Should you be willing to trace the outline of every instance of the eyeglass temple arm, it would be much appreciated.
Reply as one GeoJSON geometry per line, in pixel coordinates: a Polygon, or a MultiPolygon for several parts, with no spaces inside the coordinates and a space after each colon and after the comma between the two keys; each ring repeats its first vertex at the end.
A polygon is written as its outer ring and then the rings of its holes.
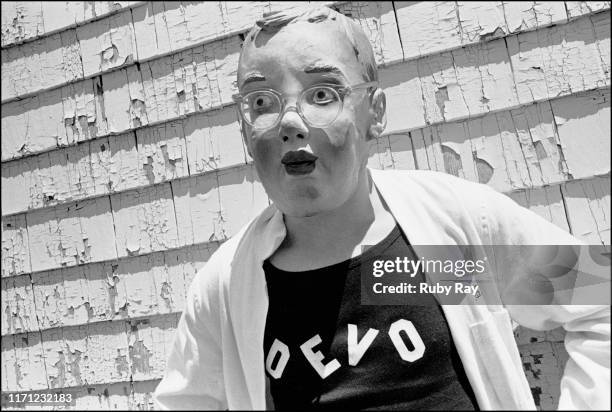
{"type": "Polygon", "coordinates": [[[369,82],[358,84],[354,86],[350,86],[351,89],[359,89],[368,88],[379,85],[379,81],[371,81],[369,82]]]}

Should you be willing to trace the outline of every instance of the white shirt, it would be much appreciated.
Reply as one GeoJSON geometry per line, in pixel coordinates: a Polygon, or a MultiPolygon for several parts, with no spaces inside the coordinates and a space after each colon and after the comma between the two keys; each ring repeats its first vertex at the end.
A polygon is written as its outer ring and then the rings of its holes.
{"type": "MultiPolygon", "coordinates": [[[[263,341],[268,299],[262,263],[278,248],[286,234],[282,214],[272,205],[221,246],[196,276],[190,288],[167,364],[167,372],[154,393],[157,406],[164,409],[266,409],[266,398],[263,341]]],[[[513,335],[513,325],[519,324],[531,329],[544,330],[562,326],[566,329],[565,344],[569,357],[561,383],[559,409],[610,409],[610,306],[546,305],[505,305],[496,288],[482,286],[479,304],[442,305],[456,347],[481,409],[536,409],[513,335]]],[[[581,242],[561,229],[485,185],[474,183],[442,173],[425,171],[370,171],[373,181],[418,256],[421,245],[470,245],[478,253],[494,259],[486,245],[580,244],[581,242]]]]}

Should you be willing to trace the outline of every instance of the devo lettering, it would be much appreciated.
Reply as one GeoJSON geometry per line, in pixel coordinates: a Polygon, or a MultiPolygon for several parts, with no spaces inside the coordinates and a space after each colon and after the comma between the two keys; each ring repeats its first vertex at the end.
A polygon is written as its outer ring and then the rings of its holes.
{"type": "MultiPolygon", "coordinates": [[[[421,337],[411,321],[400,319],[390,325],[388,335],[402,360],[408,362],[414,362],[423,357],[425,346],[421,337]],[[400,334],[401,332],[405,332],[412,345],[413,349],[409,350],[400,334]]],[[[342,366],[336,358],[324,364],[324,355],[314,348],[322,342],[321,337],[317,334],[302,344],[299,349],[321,378],[325,379],[342,366]]],[[[358,327],[353,324],[348,324],[347,339],[349,366],[356,366],[379,333],[377,329],[370,328],[360,341],[358,341],[358,327]]],[[[267,355],[265,365],[267,372],[275,379],[281,378],[284,370],[290,358],[290,351],[288,346],[276,338],[270,348],[267,355]]]]}

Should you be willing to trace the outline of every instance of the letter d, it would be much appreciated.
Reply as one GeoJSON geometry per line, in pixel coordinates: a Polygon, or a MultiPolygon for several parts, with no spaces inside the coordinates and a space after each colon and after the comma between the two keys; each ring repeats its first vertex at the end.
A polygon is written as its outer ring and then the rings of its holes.
{"type": "Polygon", "coordinates": [[[277,339],[275,339],[269,350],[265,365],[267,371],[273,378],[278,379],[282,376],[283,371],[286,366],[290,356],[289,352],[289,348],[283,343],[277,339]],[[271,368],[277,353],[279,353],[280,357],[278,361],[275,370],[271,368]]]}

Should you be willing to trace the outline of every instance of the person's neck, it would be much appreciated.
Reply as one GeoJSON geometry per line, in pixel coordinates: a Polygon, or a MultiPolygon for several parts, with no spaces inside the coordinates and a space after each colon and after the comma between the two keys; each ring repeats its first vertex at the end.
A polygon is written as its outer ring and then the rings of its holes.
{"type": "Polygon", "coordinates": [[[324,212],[308,217],[295,217],[285,216],[284,220],[287,231],[287,236],[281,247],[297,250],[301,250],[312,257],[317,256],[317,261],[324,263],[329,263],[340,259],[357,255],[360,251],[360,245],[365,244],[372,245],[379,242],[391,231],[395,224],[393,217],[383,204],[369,176],[367,169],[363,168],[360,175],[356,191],[343,205],[333,210],[324,212]]]}

